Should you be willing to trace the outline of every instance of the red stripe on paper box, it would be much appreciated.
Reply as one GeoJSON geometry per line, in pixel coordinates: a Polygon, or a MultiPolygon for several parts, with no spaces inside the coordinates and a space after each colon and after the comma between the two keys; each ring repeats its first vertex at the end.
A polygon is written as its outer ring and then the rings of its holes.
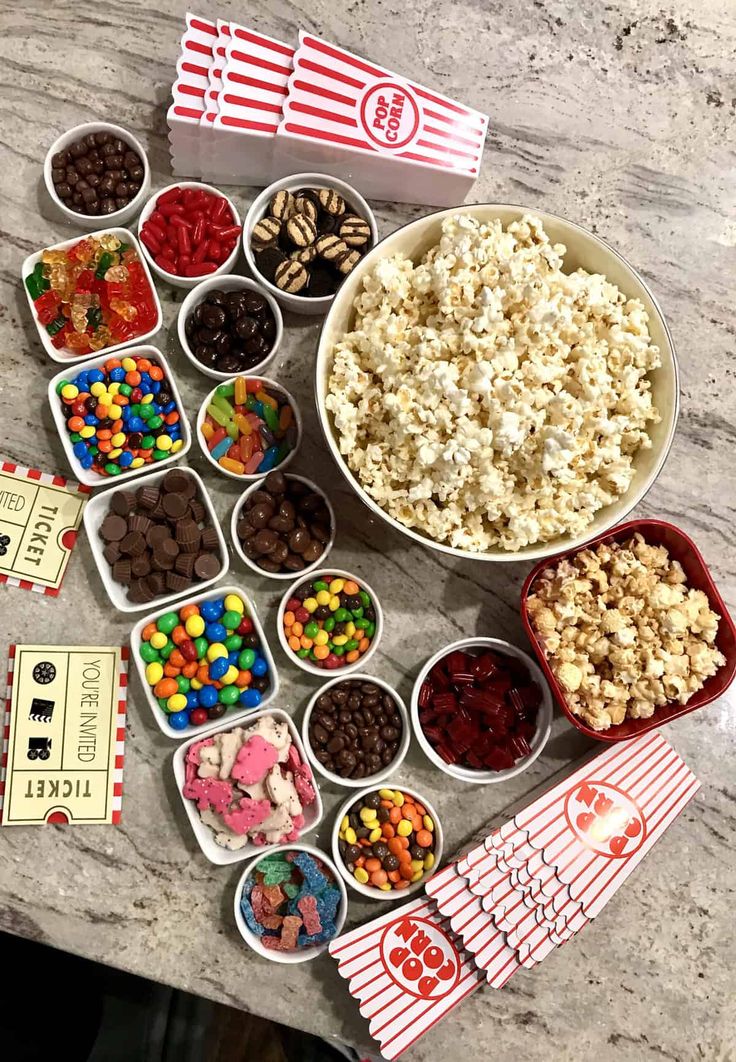
{"type": "Polygon", "coordinates": [[[353,128],[358,128],[358,124],[355,119],[303,103],[293,102],[290,106],[291,111],[306,114],[318,118],[349,126],[353,128]]]}
{"type": "Polygon", "coordinates": [[[464,151],[431,141],[423,139],[416,140],[417,146],[426,148],[462,158],[476,160],[477,158],[477,153],[464,151]]]}
{"type": "Polygon", "coordinates": [[[458,135],[455,131],[446,130],[431,126],[425,123],[424,127],[425,133],[448,139],[454,142],[464,144],[477,150],[482,146],[482,138],[472,139],[467,137],[458,135]]]}
{"type": "MultiPolygon", "coordinates": [[[[414,152],[398,152],[398,157],[406,158],[411,160],[429,164],[434,166],[451,168],[455,168],[452,162],[448,160],[440,159],[422,155],[414,152]]],[[[473,173],[477,172],[475,168],[469,168],[469,172],[473,173]]]]}
{"type": "Polygon", "coordinates": [[[306,93],[310,93],[343,105],[354,107],[355,101],[353,98],[310,83],[296,78],[293,83],[293,87],[306,93]]]}
{"type": "Polygon", "coordinates": [[[228,72],[228,83],[236,83],[285,96],[288,94],[288,86],[278,86],[266,81],[233,72],[228,72]]]}
{"type": "Polygon", "coordinates": [[[386,76],[386,71],[378,68],[367,62],[331,46],[320,39],[305,35],[303,43],[328,56],[371,76],[381,79],[386,76]]]}
{"type": "Polygon", "coordinates": [[[67,482],[65,478],[61,476],[57,475],[52,475],[52,485],[60,487],[65,487],[67,482]]]}
{"type": "Polygon", "coordinates": [[[208,77],[209,72],[208,67],[188,62],[182,62],[182,71],[202,77],[208,77]]]}
{"type": "Polygon", "coordinates": [[[278,125],[271,124],[240,118],[220,115],[220,123],[224,126],[247,129],[272,133],[277,133],[278,125]]]}
{"type": "Polygon", "coordinates": [[[203,110],[196,110],[191,108],[187,108],[179,106],[174,106],[174,113],[179,116],[200,119],[203,113],[203,110]]]}
{"type": "Polygon", "coordinates": [[[194,41],[186,41],[183,47],[187,50],[196,52],[207,56],[211,58],[213,53],[212,48],[194,41]]]}
{"type": "Polygon", "coordinates": [[[409,82],[410,86],[419,96],[428,101],[468,118],[475,120],[475,116],[468,108],[452,102],[448,99],[438,96],[420,86],[413,83],[409,82]]]}
{"type": "Polygon", "coordinates": [[[308,59],[301,59],[299,62],[299,69],[308,70],[321,75],[331,80],[335,80],[360,90],[364,88],[366,83],[364,81],[360,81],[340,72],[328,68],[308,59]]]}
{"type": "Polygon", "coordinates": [[[125,738],[125,729],[126,728],[122,727],[117,729],[116,734],[116,741],[120,742],[124,742],[125,738]]]}
{"type": "Polygon", "coordinates": [[[373,151],[376,150],[366,141],[360,140],[325,131],[287,122],[284,126],[285,131],[294,133],[296,135],[319,139],[347,146],[360,148],[373,151]]]}
{"type": "Polygon", "coordinates": [[[216,26],[209,22],[203,21],[198,18],[192,17],[189,23],[190,27],[204,33],[206,33],[217,36],[217,31],[216,26]]]}
{"type": "Polygon", "coordinates": [[[291,73],[291,66],[284,66],[259,57],[251,54],[247,54],[234,49],[231,49],[231,57],[246,64],[260,67],[288,78],[291,73]]]}
{"type": "Polygon", "coordinates": [[[179,84],[177,91],[183,95],[189,95],[199,97],[204,97],[205,89],[186,84],[179,84]]]}
{"type": "Polygon", "coordinates": [[[123,768],[124,764],[124,755],[119,755],[115,757],[115,765],[114,763],[115,769],[119,770],[123,768]]]}
{"type": "Polygon", "coordinates": [[[294,49],[287,45],[261,36],[244,29],[236,28],[233,34],[237,38],[262,47],[270,49],[291,59],[294,54],[294,49]]]}
{"type": "Polygon", "coordinates": [[[223,101],[242,107],[265,111],[270,113],[281,114],[283,109],[281,104],[273,104],[228,93],[223,95],[223,101]]]}

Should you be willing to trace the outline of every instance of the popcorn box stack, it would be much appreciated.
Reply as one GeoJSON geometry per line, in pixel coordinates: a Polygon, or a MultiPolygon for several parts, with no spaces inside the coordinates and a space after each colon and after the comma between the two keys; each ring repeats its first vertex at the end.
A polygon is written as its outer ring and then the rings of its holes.
{"type": "Polygon", "coordinates": [[[333,940],[330,949],[386,1059],[393,1060],[485,981],[493,988],[501,988],[520,967],[531,969],[595,918],[699,788],[700,783],[659,731],[608,748],[509,819],[428,881],[424,897],[333,940]]]}
{"type": "Polygon", "coordinates": [[[367,196],[446,207],[463,199],[479,174],[488,121],[487,116],[418,85],[309,33],[300,32],[298,49],[246,27],[218,20],[216,24],[188,13],[168,117],[173,174],[217,182],[269,183],[292,172],[317,169],[349,181],[367,196]]]}

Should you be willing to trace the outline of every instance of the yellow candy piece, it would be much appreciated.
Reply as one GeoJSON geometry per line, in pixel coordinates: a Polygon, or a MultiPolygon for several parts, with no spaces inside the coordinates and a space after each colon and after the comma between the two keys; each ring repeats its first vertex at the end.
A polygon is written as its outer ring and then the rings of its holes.
{"type": "Polygon", "coordinates": [[[128,280],[129,272],[127,267],[120,265],[110,267],[106,272],[104,278],[107,283],[124,283],[128,280]]]}
{"type": "Polygon", "coordinates": [[[190,638],[195,638],[199,637],[204,633],[205,627],[205,621],[201,615],[197,614],[188,617],[185,624],[185,629],[190,638]]]}
{"type": "Polygon", "coordinates": [[[384,788],[379,790],[379,795],[382,799],[389,800],[393,801],[394,797],[394,791],[384,788]]]}
{"type": "Polygon", "coordinates": [[[426,813],[423,817],[423,824],[424,828],[430,832],[434,832],[434,823],[432,818],[426,813]]]}
{"type": "Polygon", "coordinates": [[[387,882],[386,882],[382,884],[377,887],[382,891],[391,891],[392,887],[391,883],[387,882]]]}
{"type": "Polygon", "coordinates": [[[329,591],[331,595],[336,595],[340,593],[343,589],[345,584],[345,580],[341,578],[337,578],[329,584],[329,591]]]}
{"type": "Polygon", "coordinates": [[[213,643],[208,648],[206,654],[208,661],[212,662],[220,658],[226,658],[228,655],[228,651],[222,643],[213,643]]]}
{"type": "Polygon", "coordinates": [[[121,242],[117,236],[111,233],[105,233],[98,238],[99,245],[102,251],[113,252],[118,250],[121,246],[121,242]]]}
{"type": "Polygon", "coordinates": [[[158,449],[162,451],[167,451],[171,449],[172,445],[172,441],[170,437],[166,435],[163,435],[156,438],[155,444],[158,449]]]}
{"type": "Polygon", "coordinates": [[[424,870],[424,865],[423,860],[412,860],[410,865],[414,873],[424,870]]]}
{"type": "Polygon", "coordinates": [[[380,825],[370,831],[368,839],[371,844],[373,844],[381,839],[382,835],[382,830],[380,825]]]}
{"type": "Polygon", "coordinates": [[[225,685],[233,685],[239,674],[239,669],[232,664],[220,681],[225,685]]]}
{"type": "Polygon", "coordinates": [[[224,607],[226,611],[234,611],[243,614],[244,612],[244,602],[240,597],[234,594],[227,594],[224,600],[224,607]]]}
{"type": "Polygon", "coordinates": [[[141,404],[148,404],[153,402],[154,396],[153,394],[148,394],[143,396],[141,400],[141,404]]]}
{"type": "Polygon", "coordinates": [[[114,460],[119,457],[122,452],[122,448],[115,448],[107,454],[107,460],[114,460]]]}
{"type": "Polygon", "coordinates": [[[109,409],[109,414],[110,419],[115,420],[119,419],[122,415],[122,411],[121,407],[115,404],[110,404],[109,409]]]}
{"type": "Polygon", "coordinates": [[[140,457],[135,457],[130,466],[132,468],[137,468],[142,467],[145,463],[144,459],[140,457]]]}
{"type": "Polygon", "coordinates": [[[413,874],[410,880],[411,883],[414,883],[420,880],[423,876],[423,870],[420,870],[413,874]]]}
{"type": "Polygon", "coordinates": [[[347,634],[341,635],[335,635],[332,640],[334,645],[340,646],[345,644],[349,640],[347,634]]]}
{"type": "Polygon", "coordinates": [[[320,590],[316,596],[317,604],[323,606],[328,604],[330,599],[330,595],[328,591],[324,590],[320,590]]]}
{"type": "Polygon", "coordinates": [[[73,384],[69,383],[62,388],[61,392],[62,398],[72,399],[76,398],[79,394],[79,390],[77,386],[73,384]]]}
{"type": "Polygon", "coordinates": [[[108,393],[112,396],[119,394],[120,382],[111,382],[107,384],[108,389],[108,393]]]}
{"type": "Polygon", "coordinates": [[[137,308],[124,300],[116,299],[110,299],[110,308],[127,322],[133,321],[138,313],[137,308]]]}
{"type": "Polygon", "coordinates": [[[394,805],[398,807],[402,807],[405,801],[404,795],[400,790],[396,790],[393,795],[393,799],[394,805]]]}
{"type": "Polygon", "coordinates": [[[315,645],[327,645],[329,640],[329,635],[327,631],[323,630],[319,630],[315,636],[313,640],[315,645]]]}
{"type": "Polygon", "coordinates": [[[348,621],[345,626],[345,635],[348,640],[354,636],[356,630],[355,625],[352,621],[348,621]]]}
{"type": "Polygon", "coordinates": [[[163,666],[158,662],[155,661],[148,664],[145,670],[146,679],[150,686],[154,686],[163,676],[163,666]]]}
{"type": "Polygon", "coordinates": [[[85,425],[79,432],[80,436],[85,439],[90,438],[96,435],[96,428],[90,425],[85,425]]]}
{"type": "Polygon", "coordinates": [[[168,641],[167,635],[157,630],[151,637],[150,642],[151,646],[156,649],[161,649],[165,647],[168,641]]]}
{"type": "Polygon", "coordinates": [[[340,606],[340,599],[336,596],[332,596],[328,602],[328,606],[331,611],[336,611],[340,606]]]}
{"type": "Polygon", "coordinates": [[[125,444],[127,436],[124,432],[118,432],[111,436],[110,441],[114,447],[121,447],[125,444]]]}
{"type": "Polygon", "coordinates": [[[173,444],[171,448],[171,453],[175,453],[179,451],[183,447],[184,443],[183,439],[179,438],[173,444]]]}
{"type": "Polygon", "coordinates": [[[346,813],[341,820],[340,825],[340,831],[344,833],[349,826],[349,818],[346,813]]]}
{"type": "Polygon", "coordinates": [[[318,606],[318,601],[314,597],[310,597],[304,600],[303,605],[307,612],[312,613],[315,611],[318,606]]]}
{"type": "Polygon", "coordinates": [[[197,690],[203,688],[203,683],[194,676],[190,681],[190,685],[192,689],[197,690]]]}
{"type": "Polygon", "coordinates": [[[406,819],[401,819],[396,827],[397,834],[402,837],[408,837],[412,831],[412,826],[410,821],[406,819]]]}
{"type": "Polygon", "coordinates": [[[423,864],[425,870],[431,870],[435,863],[435,857],[434,853],[430,852],[425,856],[423,864]]]}
{"type": "Polygon", "coordinates": [[[174,712],[179,711],[185,708],[187,704],[187,699],[185,695],[180,693],[178,693],[169,697],[167,701],[167,707],[169,711],[174,712]]]}
{"type": "Polygon", "coordinates": [[[345,835],[344,839],[346,840],[348,844],[355,844],[357,840],[357,836],[355,831],[352,827],[348,826],[345,830],[345,835]]]}
{"type": "Polygon", "coordinates": [[[353,873],[355,878],[358,882],[362,884],[366,884],[369,880],[369,875],[367,871],[362,867],[357,867],[353,873]]]}
{"type": "Polygon", "coordinates": [[[92,384],[90,388],[90,392],[92,396],[98,398],[106,393],[106,388],[103,382],[97,381],[92,384]]]}
{"type": "Polygon", "coordinates": [[[377,814],[376,810],[368,807],[361,807],[359,814],[361,821],[365,823],[377,820],[377,814]]]}

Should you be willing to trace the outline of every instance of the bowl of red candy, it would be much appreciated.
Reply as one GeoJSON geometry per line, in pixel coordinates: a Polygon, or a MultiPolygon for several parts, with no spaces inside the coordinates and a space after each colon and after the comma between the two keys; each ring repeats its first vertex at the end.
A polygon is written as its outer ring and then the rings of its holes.
{"type": "Polygon", "coordinates": [[[167,187],[151,196],[141,212],[138,231],[144,254],[157,277],[177,287],[191,289],[205,277],[230,273],[237,259],[242,228],[239,216],[234,204],[229,198],[212,186],[195,181],[184,181],[167,187]]]}
{"type": "Polygon", "coordinates": [[[426,756],[444,772],[460,780],[477,784],[487,784],[506,780],[524,771],[537,759],[549,738],[553,713],[552,695],[540,668],[530,656],[515,646],[501,639],[478,637],[458,641],[444,648],[429,659],[420,672],[413,688],[410,711],[415,734],[426,756]]]}

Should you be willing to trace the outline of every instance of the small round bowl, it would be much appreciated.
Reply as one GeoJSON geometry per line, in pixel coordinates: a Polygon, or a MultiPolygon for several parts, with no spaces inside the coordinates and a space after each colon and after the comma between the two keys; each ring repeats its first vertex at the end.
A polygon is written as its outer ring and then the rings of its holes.
{"type": "Polygon", "coordinates": [[[346,680],[342,675],[338,675],[315,691],[308,704],[302,722],[302,739],[310,764],[323,777],[337,786],[355,789],[380,786],[391,774],[398,770],[405,758],[409,747],[411,736],[411,728],[408,711],[404,702],[396,690],[383,680],[367,673],[355,672],[346,677],[350,680],[365,681],[374,684],[386,692],[394,699],[402,720],[402,737],[395,757],[388,766],[372,775],[357,779],[352,779],[339,776],[328,770],[319,762],[311,746],[309,735],[309,722],[318,698],[329,689],[346,680]]]}
{"type": "Polygon", "coordinates": [[[283,596],[280,603],[276,621],[279,641],[284,652],[291,662],[306,672],[323,679],[327,676],[345,676],[364,669],[368,661],[375,653],[383,632],[383,612],[376,593],[366,581],[346,571],[335,568],[326,567],[311,572],[306,576],[300,574],[283,596]],[[330,575],[354,581],[371,596],[374,610],[376,614],[376,630],[370,646],[367,651],[351,664],[347,664],[334,671],[317,667],[307,660],[301,660],[289,646],[283,630],[283,617],[286,610],[286,604],[298,587],[306,580],[313,581],[326,575],[330,575]]]}
{"type": "MultiPolygon", "coordinates": [[[[204,280],[231,273],[237,260],[239,249],[239,243],[237,239],[233,250],[226,260],[220,265],[214,273],[192,277],[183,277],[168,272],[157,265],[145,244],[141,241],[142,251],[152,271],[162,280],[175,287],[188,290],[194,288],[204,280]]],[[[233,217],[233,225],[241,225],[240,216],[232,200],[217,188],[198,181],[177,181],[158,190],[151,195],[143,207],[138,223],[138,233],[139,241],[142,227],[154,211],[159,196],[175,188],[187,189],[192,188],[209,192],[226,200],[230,207],[233,217]]]]}
{"type": "Polygon", "coordinates": [[[324,563],[334,544],[336,533],[336,519],[333,507],[327,495],[317,484],[305,477],[292,473],[287,473],[287,478],[299,481],[312,491],[319,494],[323,497],[330,515],[331,523],[331,535],[323,553],[312,565],[307,566],[298,573],[290,572],[270,573],[260,567],[244,553],[240,540],[237,534],[237,526],[244,503],[249,496],[262,487],[265,476],[261,477],[243,492],[233,509],[230,528],[233,547],[239,558],[256,573],[265,578],[283,581],[288,580],[293,582],[296,573],[301,577],[308,575],[324,563]]]}
{"type": "Polygon", "coordinates": [[[83,230],[92,231],[100,228],[101,224],[113,227],[124,225],[133,219],[139,211],[150,191],[151,181],[150,168],[147,155],[140,141],[129,131],[115,124],[99,121],[95,121],[76,126],[59,136],[50,147],[44,162],[44,180],[49,196],[63,215],[83,230]],[[88,134],[99,132],[109,132],[129,145],[141,158],[144,171],[140,189],[134,198],[124,207],[110,214],[93,216],[78,213],[65,205],[57,194],[53,184],[51,160],[56,153],[65,149],[72,143],[88,134]]]}
{"type": "Polygon", "coordinates": [[[327,312],[335,296],[330,295],[313,298],[287,293],[265,278],[258,269],[251,245],[251,236],[256,223],[268,214],[268,203],[275,193],[282,190],[293,191],[305,187],[335,189],[355,211],[367,221],[371,230],[371,249],[378,241],[378,232],[374,214],[363,196],[349,184],[329,175],[320,173],[299,173],[279,180],[264,189],[251,206],[246,216],[242,236],[243,248],[249,271],[285,308],[306,315],[320,315],[327,312]]]}
{"type": "Polygon", "coordinates": [[[264,858],[291,851],[303,851],[320,860],[332,872],[335,883],[341,893],[341,901],[336,917],[336,938],[341,932],[347,916],[348,900],[347,892],[338,868],[328,854],[311,845],[296,842],[284,845],[269,846],[247,864],[236,886],[234,898],[234,914],[237,927],[245,942],[259,955],[274,962],[291,965],[311,960],[322,953],[328,948],[330,941],[287,952],[268,949],[263,946],[260,939],[248,926],[240,909],[241,894],[246,881],[255,871],[258,865],[264,858]]]}
{"type": "Polygon", "coordinates": [[[433,868],[418,881],[404,889],[384,891],[373,886],[360,883],[350,873],[339,852],[339,830],[341,821],[352,805],[382,787],[374,784],[352,793],[339,808],[336,814],[332,831],[332,855],[339,872],[346,883],[357,892],[370,899],[384,902],[405,899],[423,890],[428,880],[439,868],[443,852],[443,830],[435,809],[417,790],[404,785],[392,785],[387,788],[398,789],[419,801],[434,821],[435,846],[434,850],[435,860],[433,868]]]}
{"type": "MultiPolygon", "coordinates": [[[[213,467],[221,474],[240,482],[252,483],[264,477],[264,472],[258,472],[240,475],[225,469],[213,458],[208,449],[201,429],[205,419],[207,407],[217,391],[219,384],[210,391],[202,403],[197,416],[196,429],[196,436],[202,453],[213,467]]],[[[239,375],[249,379],[255,376],[269,386],[281,392],[292,406],[297,430],[297,438],[294,448],[274,470],[284,471],[293,459],[299,448],[302,437],[302,420],[300,411],[291,393],[282,385],[272,379],[251,373],[244,373],[239,375]]],[[[237,377],[231,376],[225,378],[224,382],[234,381],[237,377]]]]}
{"type": "Polygon", "coordinates": [[[213,379],[224,381],[232,378],[232,373],[224,373],[206,366],[195,357],[186,335],[186,322],[189,316],[210,291],[220,289],[226,292],[242,290],[252,291],[262,296],[267,301],[273,315],[276,327],[276,336],[271,350],[262,361],[248,369],[248,374],[257,374],[272,360],[280,346],[283,336],[283,318],[280,307],[271,294],[253,280],[234,274],[224,275],[216,274],[199,281],[184,299],[179,310],[177,322],[178,338],[185,356],[199,372],[213,379]]]}
{"type": "Polygon", "coordinates": [[[427,758],[445,773],[456,779],[473,784],[483,785],[506,781],[525,771],[538,758],[549,739],[553,715],[553,700],[548,684],[540,668],[534,659],[516,646],[504,640],[485,637],[475,637],[460,640],[445,646],[428,660],[421,670],[414,684],[410,704],[411,720],[415,735],[427,758]],[[542,702],[538,710],[536,732],[530,745],[531,753],[510,768],[499,771],[476,769],[447,764],[435,750],[425,736],[420,723],[418,699],[422,684],[430,671],[438,662],[454,650],[465,650],[474,648],[487,648],[523,661],[530,674],[542,691],[542,702]]]}

